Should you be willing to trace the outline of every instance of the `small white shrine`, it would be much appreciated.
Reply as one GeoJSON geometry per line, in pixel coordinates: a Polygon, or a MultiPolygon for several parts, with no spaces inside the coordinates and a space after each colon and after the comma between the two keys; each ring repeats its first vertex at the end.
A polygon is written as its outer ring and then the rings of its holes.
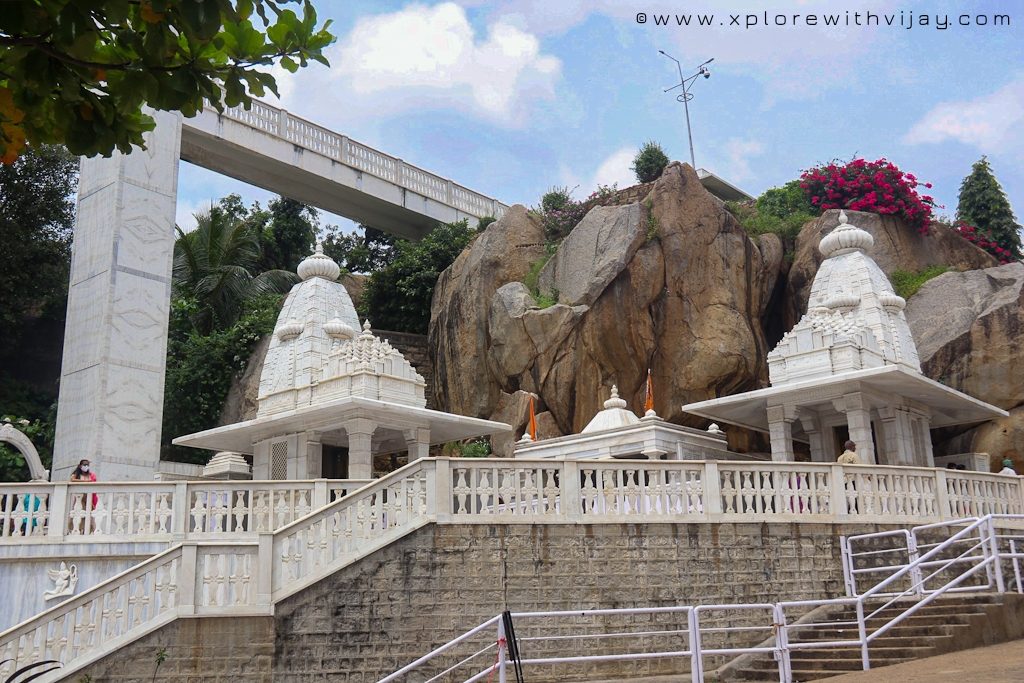
{"type": "Polygon", "coordinates": [[[257,415],[254,419],[176,438],[174,444],[219,451],[229,451],[253,455],[253,479],[371,478],[373,455],[407,451],[410,461],[427,455],[431,445],[511,431],[510,425],[426,409],[425,382],[400,352],[373,334],[368,321],[361,328],[348,292],[337,280],[341,268],[317,246],[316,252],[298,265],[297,272],[301,280],[288,294],[277,321],[260,379],[257,415]]]}
{"type": "Polygon", "coordinates": [[[923,376],[917,352],[904,312],[906,301],[895,293],[885,274],[867,253],[875,241],[870,233],[849,223],[844,211],[839,214],[839,225],[820,240],[819,249],[825,257],[812,283],[807,312],[768,355],[770,388],[686,405],[683,411],[770,434],[773,461],[794,461],[794,440],[808,443],[812,461],[834,462],[847,438],[857,443],[857,454],[864,464],[935,466],[929,429],[978,422],[1006,415],[1004,411],[923,376]]]}
{"type": "Polygon", "coordinates": [[[620,458],[624,459],[711,460],[735,459],[737,455],[728,451],[725,434],[716,428],[705,431],[666,422],[650,409],[642,419],[628,409],[626,401],[619,397],[617,387],[612,385],[610,398],[604,402],[604,406],[579,433],[548,439],[533,441],[527,432],[515,445],[514,457],[573,460],[620,458]]]}

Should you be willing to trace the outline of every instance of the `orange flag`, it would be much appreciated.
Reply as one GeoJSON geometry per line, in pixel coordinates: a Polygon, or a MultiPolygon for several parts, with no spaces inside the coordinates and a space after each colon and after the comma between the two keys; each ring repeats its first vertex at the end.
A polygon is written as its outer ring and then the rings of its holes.
{"type": "Polygon", "coordinates": [[[537,440],[537,428],[534,399],[531,395],[530,404],[529,431],[531,439],[535,441],[537,440]]]}
{"type": "Polygon", "coordinates": [[[646,387],[645,412],[650,411],[654,409],[653,386],[651,372],[649,368],[648,370],[646,387]]]}

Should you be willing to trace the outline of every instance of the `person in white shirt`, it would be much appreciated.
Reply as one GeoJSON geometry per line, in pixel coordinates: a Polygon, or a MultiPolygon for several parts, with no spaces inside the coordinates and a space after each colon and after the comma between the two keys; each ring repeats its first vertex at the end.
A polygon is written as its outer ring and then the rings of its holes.
{"type": "Polygon", "coordinates": [[[844,445],[845,451],[838,457],[837,462],[838,464],[847,465],[857,465],[861,464],[861,461],[855,452],[856,448],[856,445],[853,441],[847,440],[844,445]]]}
{"type": "Polygon", "coordinates": [[[1017,474],[1013,466],[1013,461],[1010,459],[1004,459],[1002,462],[1003,468],[999,472],[999,474],[1006,474],[1016,476],[1017,474]]]}

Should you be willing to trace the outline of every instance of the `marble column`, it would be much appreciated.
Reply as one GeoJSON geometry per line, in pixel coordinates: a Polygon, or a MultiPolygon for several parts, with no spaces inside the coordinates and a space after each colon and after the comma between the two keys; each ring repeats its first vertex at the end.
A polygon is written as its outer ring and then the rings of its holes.
{"type": "Polygon", "coordinates": [[[855,392],[844,395],[845,410],[850,438],[856,445],[856,452],[863,464],[877,464],[871,428],[870,405],[860,392],[855,392]]]}
{"type": "Polygon", "coordinates": [[[411,462],[418,459],[428,457],[430,444],[430,432],[429,428],[412,428],[414,429],[404,430],[404,435],[408,450],[408,461],[411,462]]]}
{"type": "Polygon", "coordinates": [[[812,409],[802,408],[799,411],[799,417],[801,425],[808,439],[810,448],[811,462],[832,462],[835,458],[829,453],[827,453],[824,444],[824,437],[821,431],[820,418],[812,409]]]}
{"type": "Polygon", "coordinates": [[[791,406],[770,406],[767,411],[771,449],[773,461],[790,462],[795,461],[792,436],[792,422],[796,419],[795,408],[791,406]]]}
{"type": "Polygon", "coordinates": [[[53,481],[66,480],[80,459],[88,458],[101,480],[152,480],[159,460],[169,305],[181,124],[179,113],[149,112],[157,121],[156,129],[145,135],[147,149],[124,154],[115,151],[110,158],[83,158],[81,162],[53,462],[53,481]]]}
{"type": "Polygon", "coordinates": [[[885,460],[884,464],[909,466],[915,464],[915,437],[910,415],[904,408],[885,406],[878,409],[883,424],[885,451],[885,460]]]}
{"type": "Polygon", "coordinates": [[[372,479],[372,438],[377,426],[372,420],[361,418],[356,418],[343,423],[348,439],[348,478],[355,479],[372,479]]]}

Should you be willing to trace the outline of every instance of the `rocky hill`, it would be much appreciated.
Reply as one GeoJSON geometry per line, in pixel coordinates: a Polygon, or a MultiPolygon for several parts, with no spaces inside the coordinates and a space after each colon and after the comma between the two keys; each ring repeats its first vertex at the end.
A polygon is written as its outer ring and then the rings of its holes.
{"type": "MultiPolygon", "coordinates": [[[[542,226],[523,206],[516,206],[485,230],[440,277],[433,299],[429,342],[435,372],[434,405],[455,412],[509,422],[523,430],[530,392],[539,396],[539,428],[544,437],[579,431],[597,411],[613,383],[637,413],[642,406],[647,368],[653,372],[656,412],[674,422],[703,427],[703,422],[679,410],[686,403],[766,386],[766,353],[804,310],[810,285],[821,259],[816,243],[838,223],[835,210],[803,226],[792,254],[784,254],[783,243],[774,233],[751,238],[718,199],[708,194],[689,165],[673,163],[641,199],[635,191],[626,203],[594,207],[558,247],[546,245],[542,226]]],[[[934,279],[912,298],[908,314],[929,375],[1008,409],[1024,405],[1024,381],[1014,380],[1006,368],[1024,359],[1011,333],[1021,316],[1019,264],[995,269],[995,259],[950,231],[938,229],[923,237],[891,217],[848,211],[850,220],[876,237],[872,255],[887,274],[943,264],[957,271],[934,279]],[[985,330],[993,331],[994,302],[1004,302],[997,334],[1006,336],[1005,353],[989,358],[982,349],[985,330]],[[944,324],[950,310],[942,292],[958,289],[971,300],[959,307],[955,326],[944,324]],[[1006,396],[989,396],[983,373],[1004,373],[1006,396]],[[970,347],[975,360],[959,365],[951,360],[970,347]]],[[[730,443],[738,449],[758,449],[758,439],[730,432],[730,443]]],[[[990,443],[969,433],[950,446],[990,443]]],[[[977,435],[997,427],[984,426],[970,432],[977,435]]],[[[494,446],[507,452],[509,441],[494,446]]]]}

